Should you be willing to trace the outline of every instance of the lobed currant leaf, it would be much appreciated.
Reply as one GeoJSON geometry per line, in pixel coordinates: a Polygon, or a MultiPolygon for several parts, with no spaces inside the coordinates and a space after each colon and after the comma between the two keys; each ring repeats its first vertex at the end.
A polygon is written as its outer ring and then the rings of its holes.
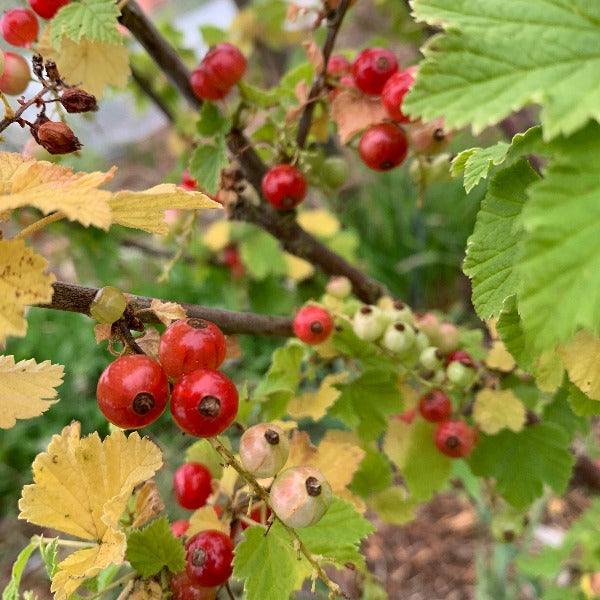
{"type": "Polygon", "coordinates": [[[198,182],[198,186],[210,194],[215,194],[218,189],[221,170],[229,165],[229,162],[224,138],[220,135],[214,144],[206,144],[197,146],[191,157],[189,165],[189,170],[192,177],[198,182]]]}

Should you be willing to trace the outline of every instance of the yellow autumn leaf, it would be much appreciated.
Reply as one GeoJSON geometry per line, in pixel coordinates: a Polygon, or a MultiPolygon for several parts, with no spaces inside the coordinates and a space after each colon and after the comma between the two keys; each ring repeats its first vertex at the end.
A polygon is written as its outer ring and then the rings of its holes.
{"type": "Polygon", "coordinates": [[[117,600],[161,600],[164,596],[161,585],[157,581],[150,579],[135,579],[127,584],[117,598],[117,600]]]}
{"type": "Polygon", "coordinates": [[[315,270],[314,266],[312,264],[305,260],[288,253],[284,253],[284,258],[287,269],[287,276],[294,281],[299,282],[303,281],[309,278],[314,274],[315,270]]]}
{"type": "Polygon", "coordinates": [[[473,419],[482,431],[488,434],[493,435],[506,428],[516,432],[520,431],[524,426],[526,419],[526,410],[521,400],[510,389],[504,390],[500,390],[484,389],[477,393],[473,408],[473,419]]]}
{"type": "Polygon", "coordinates": [[[133,514],[133,520],[131,526],[134,528],[139,528],[162,512],[166,508],[157,486],[155,480],[147,480],[136,493],[133,514]]]}
{"type": "Polygon", "coordinates": [[[187,209],[187,210],[208,208],[215,209],[222,209],[221,205],[200,192],[188,191],[174,184],[160,184],[150,189],[138,192],[132,191],[122,191],[115,193],[108,202],[112,210],[113,222],[128,227],[134,228],[161,235],[168,234],[169,226],[164,220],[164,214],[166,209],[187,209]]]}
{"type": "Polygon", "coordinates": [[[322,381],[319,387],[316,391],[311,391],[298,395],[291,400],[288,406],[288,414],[295,419],[297,419],[309,417],[316,421],[325,416],[327,410],[335,401],[341,393],[334,385],[343,381],[348,377],[346,373],[326,375],[322,381]]]}
{"type": "Polygon", "coordinates": [[[186,312],[180,304],[173,302],[164,302],[158,299],[153,299],[150,305],[150,310],[152,310],[158,319],[164,324],[168,326],[174,321],[184,319],[186,318],[186,312]]]}
{"type": "Polygon", "coordinates": [[[25,360],[15,363],[14,356],[0,356],[0,428],[6,429],[14,426],[17,419],[26,419],[39,416],[55,403],[57,394],[56,388],[62,384],[64,367],[47,361],[38,364],[34,359],[25,360]]]}
{"type": "Polygon", "coordinates": [[[222,251],[230,243],[231,235],[231,223],[226,220],[219,220],[210,224],[202,236],[202,243],[210,250],[215,253],[222,251]]]}
{"type": "Polygon", "coordinates": [[[503,372],[510,372],[515,368],[516,364],[514,359],[510,353],[507,350],[504,344],[501,340],[497,340],[492,343],[492,346],[485,359],[485,364],[491,369],[503,372]]]}
{"type": "Polygon", "coordinates": [[[192,536],[202,531],[209,530],[211,529],[221,531],[229,535],[230,531],[229,525],[220,519],[219,518],[213,506],[204,506],[194,512],[189,519],[189,527],[186,533],[188,537],[192,536]]]}
{"type": "Polygon", "coordinates": [[[559,349],[559,355],[567,371],[570,380],[593,400],[600,400],[600,339],[587,331],[579,331],[570,343],[562,345],[559,349]]]}
{"type": "Polygon", "coordinates": [[[330,212],[324,209],[313,209],[304,211],[298,214],[297,221],[306,231],[318,237],[329,238],[336,234],[340,230],[341,226],[339,220],[330,212]]]}
{"type": "Polygon", "coordinates": [[[53,293],[52,284],[55,280],[54,275],[45,273],[48,264],[45,258],[37,254],[25,245],[24,240],[0,240],[0,344],[10,335],[24,336],[27,330],[27,323],[24,317],[25,307],[33,304],[49,302],[52,298],[53,293]]]}
{"type": "Polygon", "coordinates": [[[102,441],[97,433],[80,439],[80,423],[75,422],[53,437],[46,451],[37,456],[32,466],[34,483],[23,488],[19,506],[19,517],[39,526],[58,530],[90,542],[90,547],[75,552],[59,563],[57,572],[52,581],[52,589],[57,600],[66,600],[86,579],[94,576],[109,564],[120,564],[124,559],[127,538],[118,528],[120,518],[135,487],[153,476],[162,465],[161,452],[154,443],[135,432],[128,436],[118,429],[102,441]]]}

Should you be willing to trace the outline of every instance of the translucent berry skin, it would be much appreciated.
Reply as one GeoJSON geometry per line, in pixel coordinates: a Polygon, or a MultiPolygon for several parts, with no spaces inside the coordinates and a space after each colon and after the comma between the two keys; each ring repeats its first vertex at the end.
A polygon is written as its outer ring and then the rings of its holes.
{"type": "Polygon", "coordinates": [[[31,77],[29,65],[25,58],[17,54],[10,52],[4,52],[4,69],[0,76],[0,90],[6,94],[16,96],[22,94],[28,87],[31,77]]]}
{"type": "Polygon", "coordinates": [[[310,305],[302,308],[296,313],[293,322],[293,330],[295,335],[301,340],[310,345],[320,344],[330,336],[333,328],[333,320],[330,314],[322,308],[317,306],[310,305]]]}
{"type": "Polygon", "coordinates": [[[306,196],[307,190],[307,183],[303,174],[295,166],[284,164],[279,164],[269,169],[263,178],[261,186],[264,197],[272,206],[278,210],[290,210],[302,202],[306,196]]]}
{"type": "Polygon", "coordinates": [[[127,306],[127,299],[119,289],[112,286],[106,286],[98,290],[90,306],[89,313],[98,323],[111,324],[118,320],[123,314],[127,306]]]}
{"type": "Polygon", "coordinates": [[[60,8],[70,3],[70,0],[29,0],[29,3],[34,12],[41,17],[45,19],[49,19],[53,18],[60,8]]]}
{"type": "Polygon", "coordinates": [[[446,366],[453,362],[458,362],[464,365],[464,366],[474,368],[475,366],[473,359],[469,353],[463,350],[456,350],[449,353],[446,358],[446,366]]]}
{"type": "Polygon", "coordinates": [[[15,46],[28,47],[36,40],[39,32],[39,25],[35,15],[30,9],[15,8],[5,12],[0,21],[0,30],[5,41],[15,46]]]}
{"type": "Polygon", "coordinates": [[[218,326],[202,319],[191,318],[189,319],[176,321],[169,326],[161,337],[159,348],[159,360],[168,377],[176,378],[201,368],[208,369],[217,369],[225,359],[226,353],[226,338],[218,326]]]}
{"type": "Polygon", "coordinates": [[[473,449],[477,441],[477,432],[466,423],[460,420],[440,422],[434,433],[434,440],[439,451],[448,456],[454,458],[466,457],[473,449]]]}
{"type": "Polygon", "coordinates": [[[211,437],[221,433],[230,426],[236,416],[238,408],[238,393],[234,384],[222,373],[214,370],[206,369],[199,369],[181,377],[174,386],[171,399],[171,410],[173,418],[179,427],[188,434],[198,437],[211,437]]]}
{"type": "Polygon", "coordinates": [[[242,463],[247,470],[258,478],[274,477],[283,467],[287,461],[289,454],[289,444],[287,435],[280,427],[267,423],[260,423],[249,428],[245,431],[240,440],[239,452],[242,463]]]}
{"type": "Polygon", "coordinates": [[[158,418],[165,409],[168,398],[168,383],[166,375],[158,362],[145,355],[126,355],[118,358],[107,367],[100,377],[97,387],[97,399],[100,410],[111,423],[123,429],[133,429],[147,426],[158,418]]]}
{"type": "Polygon", "coordinates": [[[186,533],[189,528],[190,524],[187,519],[175,520],[170,526],[171,531],[175,537],[182,537],[186,533]]]}
{"type": "Polygon", "coordinates": [[[433,389],[419,399],[419,412],[425,420],[432,422],[440,422],[448,420],[450,418],[452,411],[452,405],[448,396],[441,389],[433,389]]]}
{"type": "Polygon", "coordinates": [[[333,78],[340,78],[350,73],[352,69],[352,65],[348,59],[342,55],[337,54],[330,57],[327,66],[327,75],[333,78]]]}
{"type": "Polygon", "coordinates": [[[408,144],[406,136],[403,130],[393,123],[384,123],[372,126],[363,133],[358,146],[359,154],[364,163],[370,168],[377,171],[385,171],[390,170],[400,165],[405,160],[408,150],[408,144]]]}
{"type": "Polygon", "coordinates": [[[381,96],[382,102],[389,116],[396,121],[402,123],[406,123],[410,122],[410,117],[406,116],[402,111],[402,105],[404,98],[414,83],[416,71],[416,67],[411,67],[405,70],[397,72],[390,77],[385,84],[381,96]]]}
{"type": "Polygon", "coordinates": [[[170,585],[172,596],[172,600],[215,600],[218,592],[218,587],[203,587],[193,584],[185,570],[172,576],[170,585]]]}
{"type": "Polygon", "coordinates": [[[388,80],[398,69],[398,64],[396,58],[392,52],[384,48],[368,48],[359,53],[355,59],[352,68],[353,77],[357,87],[366,94],[375,95],[381,94],[384,86],[388,80]]]}
{"type": "Polygon", "coordinates": [[[173,476],[173,487],[177,502],[181,506],[189,510],[195,510],[205,505],[208,498],[212,492],[212,476],[210,471],[202,464],[195,462],[189,462],[178,467],[173,476]]]}
{"type": "Polygon", "coordinates": [[[207,73],[219,89],[226,89],[228,90],[242,78],[247,68],[247,62],[245,57],[237,47],[229,43],[220,43],[209,50],[202,62],[207,73]]]}
{"type": "Polygon", "coordinates": [[[204,65],[202,64],[190,73],[190,84],[196,96],[201,99],[206,100],[219,100],[224,98],[229,92],[229,87],[220,87],[218,83],[206,69],[204,65]]]}
{"type": "Polygon", "coordinates": [[[194,584],[206,587],[218,586],[226,582],[232,574],[233,544],[229,536],[219,530],[205,530],[190,538],[186,545],[186,571],[190,581],[194,584]]]}

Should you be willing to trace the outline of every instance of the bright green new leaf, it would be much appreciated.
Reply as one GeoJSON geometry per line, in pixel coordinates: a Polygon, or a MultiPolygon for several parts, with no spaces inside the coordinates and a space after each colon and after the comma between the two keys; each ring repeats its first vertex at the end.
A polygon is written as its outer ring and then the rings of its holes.
{"type": "Polygon", "coordinates": [[[569,393],[567,399],[574,413],[579,416],[586,417],[600,415],[600,401],[593,400],[583,393],[579,388],[572,384],[569,384],[568,389],[569,393]]]}
{"type": "Polygon", "coordinates": [[[221,170],[229,165],[225,143],[223,138],[219,138],[216,144],[200,145],[194,151],[190,160],[189,167],[190,174],[197,182],[200,189],[206,193],[211,194],[215,194],[219,186],[221,170]]]}
{"type": "Polygon", "coordinates": [[[541,423],[526,427],[519,434],[505,429],[496,436],[482,435],[480,440],[470,458],[470,464],[473,471],[478,476],[495,478],[497,487],[506,500],[516,507],[523,508],[542,495],[544,485],[548,485],[557,493],[563,493],[569,480],[574,459],[569,449],[570,438],[564,430],[552,423],[541,423]]]}
{"type": "MultiPolygon", "coordinates": [[[[220,479],[223,473],[223,459],[206,439],[200,439],[187,448],[185,455],[186,462],[197,462],[203,464],[211,473],[214,479],[220,479]]],[[[229,438],[223,437],[221,442],[230,447],[229,438]]]]}
{"type": "Polygon", "coordinates": [[[152,577],[166,567],[173,573],[179,572],[185,568],[185,552],[182,541],[172,534],[167,517],[159,517],[144,528],[133,531],[128,535],[126,557],[136,571],[143,577],[152,577]]]}
{"type": "Polygon", "coordinates": [[[279,103],[279,96],[276,89],[264,90],[246,83],[242,80],[238,84],[241,97],[249,104],[262,108],[269,108],[275,106],[279,103]]]}
{"type": "Polygon", "coordinates": [[[58,545],[59,537],[47,542],[42,538],[40,538],[39,545],[39,550],[49,578],[53,578],[58,569],[58,545]]]}
{"type": "Polygon", "coordinates": [[[401,487],[397,486],[393,486],[379,492],[370,497],[368,503],[371,508],[376,512],[378,517],[385,522],[398,525],[402,525],[414,519],[416,511],[421,502],[414,499],[408,499],[406,491],[401,487]]]}
{"type": "Polygon", "coordinates": [[[209,137],[218,134],[225,134],[230,127],[230,121],[225,117],[221,113],[216,105],[210,102],[205,101],[202,105],[198,122],[196,127],[198,132],[201,136],[209,137]]]}
{"type": "Polygon", "coordinates": [[[447,127],[456,128],[471,124],[476,133],[529,103],[539,103],[543,106],[541,116],[545,139],[551,139],[561,133],[570,134],[585,125],[588,119],[600,119],[600,88],[597,84],[597,74],[600,70],[600,3],[583,0],[535,0],[507,2],[500,0],[414,0],[412,6],[417,19],[445,29],[445,33],[431,39],[424,50],[426,58],[420,68],[416,83],[403,105],[410,114],[429,120],[443,115],[447,127]]]}
{"type": "Polygon", "coordinates": [[[377,450],[369,448],[353,478],[349,489],[363,498],[366,498],[377,492],[384,490],[392,485],[392,472],[390,462],[386,456],[377,450]]]}
{"type": "Polygon", "coordinates": [[[2,600],[19,600],[19,587],[24,570],[31,555],[39,546],[32,540],[26,547],[22,549],[17,558],[13,564],[12,568],[10,581],[4,589],[2,595],[2,600]]]}
{"type": "Polygon", "coordinates": [[[488,191],[477,217],[474,231],[467,243],[467,253],[464,265],[464,272],[472,279],[473,293],[472,300],[478,314],[484,319],[499,315],[506,298],[515,293],[518,283],[518,273],[515,266],[520,257],[522,232],[519,223],[521,212],[526,199],[526,190],[538,177],[524,158],[514,165],[499,171],[491,180],[488,191]]]}
{"type": "Polygon", "coordinates": [[[247,268],[249,273],[254,279],[263,280],[270,275],[282,275],[286,273],[287,269],[285,260],[279,246],[279,242],[275,238],[263,231],[257,230],[253,230],[247,235],[243,237],[239,244],[240,253],[243,263],[247,268]]]}
{"type": "Polygon", "coordinates": [[[531,348],[531,344],[526,337],[522,327],[521,319],[518,313],[517,308],[516,296],[512,295],[505,300],[497,322],[497,329],[500,336],[507,349],[522,368],[527,370],[531,368],[535,358],[535,354],[531,348]]]}
{"type": "Polygon", "coordinates": [[[117,31],[117,22],[120,12],[113,0],[81,0],[77,2],[72,2],[60,9],[51,22],[51,38],[53,46],[60,47],[64,35],[77,43],[84,37],[95,42],[122,44],[123,36],[117,31]]]}

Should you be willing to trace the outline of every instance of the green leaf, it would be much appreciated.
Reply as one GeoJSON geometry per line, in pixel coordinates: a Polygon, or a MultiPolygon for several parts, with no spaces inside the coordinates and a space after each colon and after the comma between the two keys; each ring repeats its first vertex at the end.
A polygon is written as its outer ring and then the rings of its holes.
{"type": "Polygon", "coordinates": [[[56,538],[50,541],[47,541],[40,537],[39,546],[39,550],[49,578],[52,578],[56,573],[58,569],[58,544],[59,538],[56,538]]]}
{"type": "Polygon", "coordinates": [[[403,405],[400,392],[397,384],[397,376],[392,372],[375,368],[365,370],[360,376],[350,383],[334,385],[342,393],[328,411],[330,415],[338,418],[357,433],[364,441],[374,440],[386,427],[388,415],[402,412],[403,405]]]}
{"type": "Polygon", "coordinates": [[[522,232],[519,226],[519,220],[526,197],[527,189],[538,177],[526,160],[522,159],[517,163],[498,172],[491,180],[487,194],[478,213],[474,231],[467,243],[467,253],[464,265],[464,271],[472,280],[473,291],[472,300],[478,315],[484,319],[500,314],[505,299],[516,292],[518,281],[518,275],[515,266],[520,257],[522,232]]]}
{"type": "Polygon", "coordinates": [[[266,232],[256,229],[251,232],[240,241],[239,246],[240,253],[243,263],[247,268],[251,276],[258,280],[263,280],[270,275],[282,275],[286,273],[287,269],[285,261],[277,240],[266,232]]]}
{"type": "MultiPolygon", "coordinates": [[[[222,458],[206,439],[200,439],[187,448],[185,455],[186,462],[196,462],[202,464],[208,468],[214,479],[220,479],[223,472],[222,458]]],[[[229,439],[223,436],[222,442],[226,445],[230,446],[229,439]]]]}
{"type": "Polygon", "coordinates": [[[229,129],[231,124],[227,118],[223,116],[216,105],[210,102],[205,101],[202,105],[198,122],[197,123],[197,131],[201,136],[210,137],[219,134],[225,134],[229,129]]]}
{"type": "Polygon", "coordinates": [[[513,295],[507,298],[500,313],[497,325],[497,329],[501,339],[508,350],[522,368],[526,370],[531,368],[535,358],[535,354],[530,343],[527,339],[523,330],[521,320],[517,310],[516,296],[513,295]]]}
{"type": "Polygon", "coordinates": [[[507,2],[503,0],[414,0],[412,6],[417,19],[445,29],[445,33],[431,39],[425,50],[426,59],[420,67],[416,83],[403,105],[410,114],[429,120],[443,115],[448,127],[458,128],[471,124],[476,133],[529,103],[542,104],[541,119],[546,140],[561,133],[570,134],[585,125],[588,120],[599,118],[600,91],[595,76],[600,70],[600,49],[597,42],[600,35],[600,4],[586,0],[566,2],[531,0],[524,2],[507,2]]]}
{"type": "Polygon", "coordinates": [[[225,41],[227,40],[227,32],[222,29],[212,25],[201,25],[199,30],[205,43],[209,47],[225,41]]]}
{"type": "Polygon", "coordinates": [[[182,541],[172,534],[167,517],[160,517],[142,529],[134,530],[128,535],[126,557],[136,571],[143,577],[152,577],[165,568],[174,573],[180,572],[185,566],[185,552],[182,541]]]}
{"type": "Polygon", "coordinates": [[[542,423],[526,427],[519,434],[505,429],[496,436],[483,435],[472,454],[469,462],[474,473],[479,476],[495,478],[498,489],[508,502],[519,508],[523,508],[542,495],[544,484],[548,485],[558,494],[564,492],[570,476],[574,459],[569,450],[569,437],[563,429],[552,423],[542,423]]]}
{"type": "Polygon", "coordinates": [[[468,194],[479,182],[481,179],[485,179],[493,166],[501,164],[506,157],[507,152],[511,145],[507,142],[499,142],[495,145],[487,148],[473,148],[465,150],[458,154],[452,162],[451,173],[454,177],[464,171],[464,187],[468,194]]]}
{"type": "Polygon", "coordinates": [[[365,498],[377,492],[384,490],[392,485],[392,472],[390,463],[386,456],[377,450],[367,448],[365,456],[361,462],[359,468],[355,473],[349,488],[354,493],[365,498]]]}
{"type": "Polygon", "coordinates": [[[264,90],[246,83],[243,80],[238,83],[240,94],[244,101],[251,105],[252,105],[262,108],[270,108],[279,104],[279,95],[277,89],[264,90]]]}
{"type": "Polygon", "coordinates": [[[550,422],[554,423],[566,431],[572,440],[577,432],[586,433],[588,426],[587,420],[578,415],[573,411],[568,399],[569,391],[565,388],[561,388],[555,395],[552,401],[544,407],[542,419],[546,422],[550,422]]]}
{"type": "Polygon", "coordinates": [[[355,510],[351,504],[338,498],[334,498],[333,502],[319,522],[312,526],[304,528],[298,530],[298,535],[311,553],[322,556],[328,561],[340,565],[350,562],[361,565],[365,562],[359,551],[360,542],[375,530],[373,525],[355,510]]]}
{"type": "Polygon", "coordinates": [[[600,401],[594,400],[590,398],[576,386],[572,384],[568,384],[568,395],[567,399],[574,413],[582,417],[588,417],[596,415],[600,415],[600,401]]]}
{"type": "Polygon", "coordinates": [[[251,527],[244,532],[243,539],[235,548],[235,555],[233,564],[235,577],[244,581],[245,597],[249,600],[281,600],[289,598],[292,592],[300,588],[305,578],[310,575],[311,568],[305,558],[299,556],[293,545],[293,541],[279,521],[275,521],[267,534],[263,527],[251,527]]]}
{"type": "Polygon", "coordinates": [[[10,581],[4,589],[2,595],[2,600],[19,600],[19,587],[24,569],[31,555],[38,547],[37,543],[31,541],[26,547],[22,549],[12,567],[11,576],[10,581]]]}
{"type": "Polygon", "coordinates": [[[189,169],[191,176],[196,179],[200,188],[207,193],[211,194],[215,194],[218,188],[221,170],[229,164],[224,138],[220,137],[217,141],[216,145],[212,144],[198,146],[194,151],[190,160],[189,169]]]}
{"type": "Polygon", "coordinates": [[[407,493],[402,487],[394,486],[370,496],[368,502],[369,506],[375,511],[380,519],[387,523],[402,525],[415,519],[416,508],[420,505],[420,501],[413,499],[407,499],[407,493]]]}
{"type": "Polygon", "coordinates": [[[123,40],[117,29],[117,22],[120,12],[113,0],[81,0],[77,2],[72,2],[60,9],[51,22],[51,39],[54,46],[59,48],[62,37],[65,36],[77,42],[83,37],[99,42],[122,44],[123,40]]]}
{"type": "Polygon", "coordinates": [[[600,253],[597,248],[600,234],[600,126],[595,124],[567,139],[558,139],[548,146],[554,157],[545,171],[545,177],[529,189],[529,200],[523,210],[522,222],[526,232],[521,261],[518,267],[521,285],[518,295],[518,304],[524,330],[537,351],[555,348],[556,344],[570,339],[577,330],[584,329],[600,335],[600,253]]]}

